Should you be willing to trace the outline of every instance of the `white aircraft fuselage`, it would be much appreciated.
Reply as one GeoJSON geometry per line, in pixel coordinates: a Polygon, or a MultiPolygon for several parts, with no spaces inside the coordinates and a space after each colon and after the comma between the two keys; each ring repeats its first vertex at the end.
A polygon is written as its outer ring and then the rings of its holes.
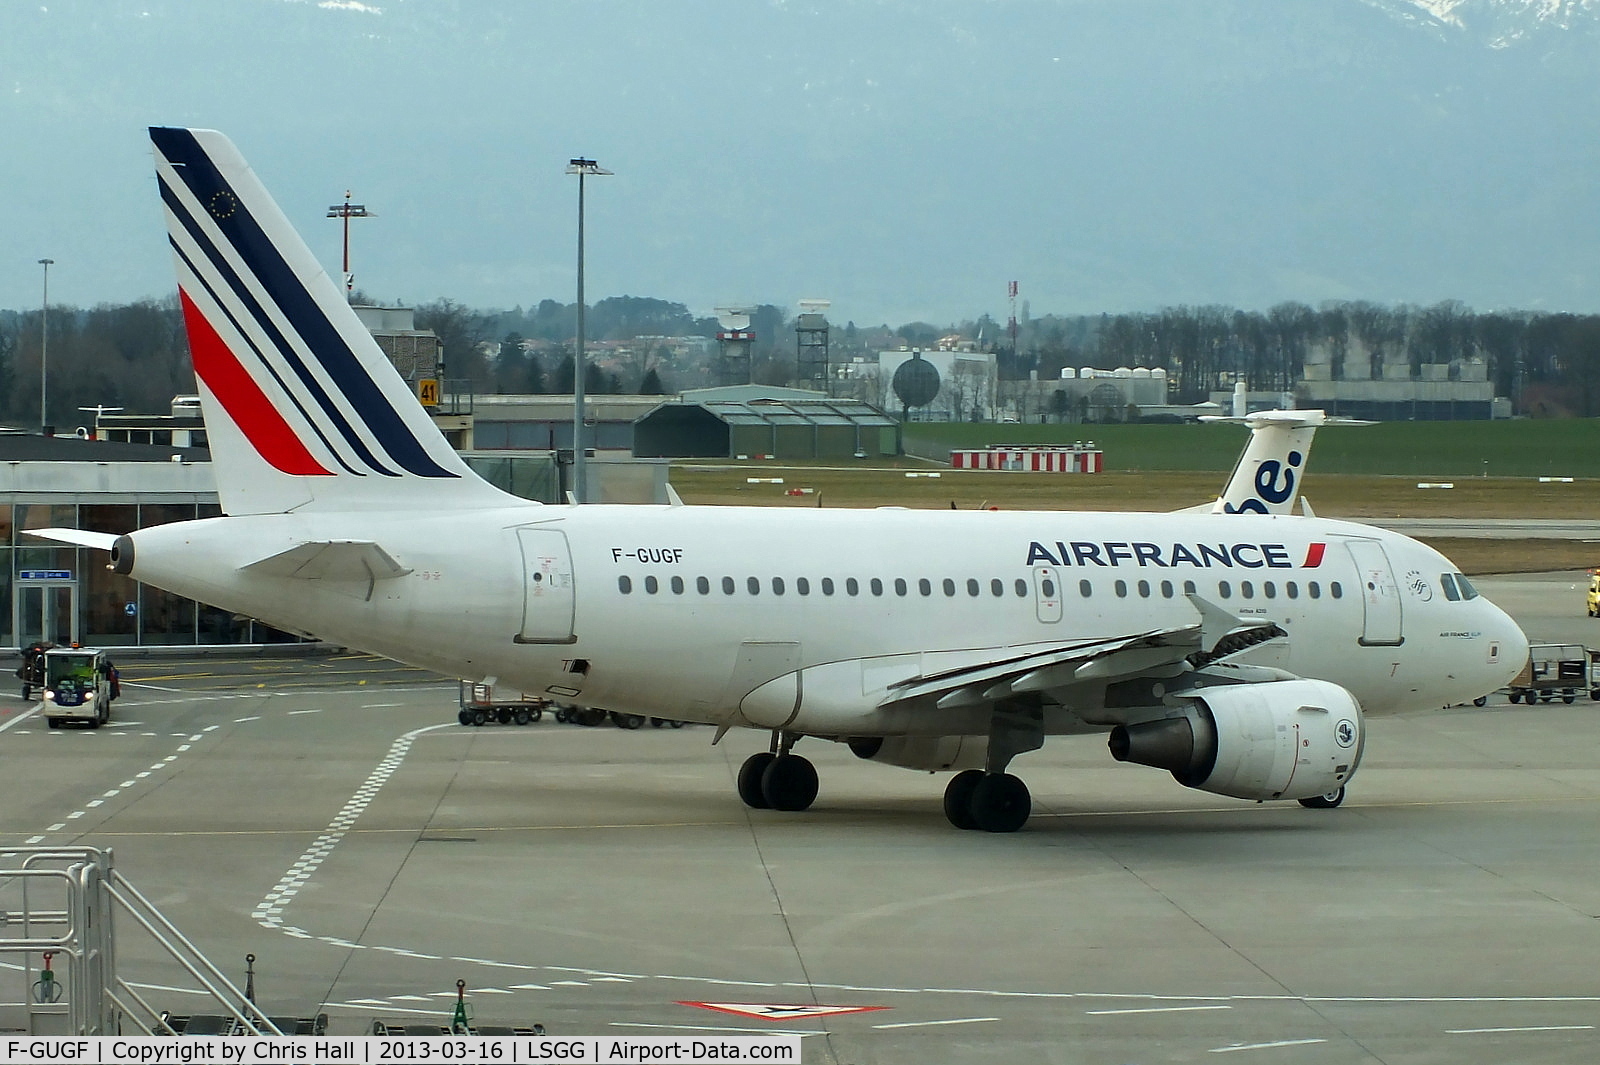
{"type": "MultiPolygon", "coordinates": [[[[1370,713],[1427,709],[1470,700],[1502,684],[1522,638],[1514,623],[1487,599],[1446,599],[1439,578],[1456,570],[1442,555],[1407,537],[1348,522],[1291,516],[599,506],[537,506],[399,517],[362,511],[217,518],[136,532],[132,576],[190,597],[441,672],[482,677],[561,700],[644,715],[842,735],[941,734],[967,720],[959,711],[879,709],[887,685],[1008,649],[1061,645],[1170,628],[1196,616],[1187,590],[1245,619],[1278,622],[1288,636],[1247,650],[1239,660],[1339,684],[1370,713]],[[253,576],[248,566],[303,543],[375,540],[409,572],[390,578],[253,576]],[[757,700],[742,708],[749,691],[798,670],[799,708],[757,700]],[[1350,544],[1383,564],[1363,574],[1350,544]],[[741,663],[741,649],[754,645],[766,655],[762,663],[741,663]]],[[[1063,709],[1048,732],[1083,731],[1083,715],[1063,709]]]]}

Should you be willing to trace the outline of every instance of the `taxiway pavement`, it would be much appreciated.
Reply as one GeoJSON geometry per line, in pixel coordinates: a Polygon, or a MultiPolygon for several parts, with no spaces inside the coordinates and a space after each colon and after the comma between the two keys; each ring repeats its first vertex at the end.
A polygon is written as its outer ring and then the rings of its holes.
{"type": "MultiPolygon", "coordinates": [[[[1567,1063],[1592,1060],[1600,1023],[1600,703],[1470,706],[1372,720],[1365,762],[1340,810],[1246,803],[1183,790],[1161,772],[1113,762],[1098,738],[1055,739],[1014,766],[1033,791],[1036,812],[1022,833],[1000,836],[953,830],[939,812],[943,779],[861,762],[840,746],[806,741],[823,783],[815,808],[802,815],[746,810],[733,792],[738,763],[766,740],[737,732],[713,749],[710,728],[589,729],[545,720],[526,727],[457,725],[455,683],[352,655],[319,660],[130,662],[111,724],[102,730],[48,730],[20,699],[0,707],[0,846],[83,844],[114,849],[117,867],[225,970],[242,981],[245,954],[255,953],[257,998],[274,1014],[329,1013],[334,1034],[362,1034],[374,1020],[445,1023],[461,978],[481,1023],[542,1024],[556,1034],[804,1032],[807,1063],[1056,1062],[1086,1065],[1227,1060],[1302,1063],[1567,1063]]],[[[1479,580],[1539,641],[1600,643],[1600,621],[1584,618],[1581,574],[1479,580]]],[[[123,930],[122,972],[172,1013],[212,1012],[139,932],[123,930]]],[[[16,969],[0,967],[0,1018],[16,1014],[23,992],[16,969]]]]}

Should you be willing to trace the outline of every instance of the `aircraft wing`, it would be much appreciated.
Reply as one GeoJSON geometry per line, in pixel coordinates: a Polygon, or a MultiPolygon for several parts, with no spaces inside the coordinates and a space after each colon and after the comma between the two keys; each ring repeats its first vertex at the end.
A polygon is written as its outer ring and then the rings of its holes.
{"type": "Polygon", "coordinates": [[[1038,650],[901,681],[891,686],[878,707],[885,709],[931,700],[941,709],[981,705],[1022,693],[1047,691],[1083,683],[1108,684],[1135,678],[1172,678],[1196,668],[1202,668],[1256,644],[1286,634],[1275,622],[1242,620],[1193,595],[1202,618],[1194,624],[1038,650]]]}
{"type": "Polygon", "coordinates": [[[240,567],[249,572],[299,579],[354,580],[370,582],[395,578],[411,573],[412,569],[401,565],[379,545],[371,541],[340,540],[306,542],[240,567]]]}

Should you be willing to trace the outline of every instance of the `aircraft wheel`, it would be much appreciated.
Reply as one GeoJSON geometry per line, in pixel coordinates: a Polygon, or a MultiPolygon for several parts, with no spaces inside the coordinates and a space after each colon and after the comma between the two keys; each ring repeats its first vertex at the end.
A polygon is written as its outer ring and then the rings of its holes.
{"type": "Polygon", "coordinates": [[[610,716],[614,724],[619,728],[626,730],[636,730],[642,727],[645,721],[643,716],[629,713],[611,712],[610,716]]]}
{"type": "Polygon", "coordinates": [[[777,758],[772,752],[760,752],[751,756],[742,764],[737,777],[737,788],[739,796],[746,806],[755,809],[769,809],[770,805],[763,791],[762,782],[766,768],[777,758]]]}
{"type": "Polygon", "coordinates": [[[1482,707],[1486,705],[1487,701],[1487,696],[1481,696],[1476,698],[1472,702],[1475,707],[1482,707]]]}
{"type": "Polygon", "coordinates": [[[976,784],[972,798],[971,813],[976,827],[987,832],[1001,833],[1018,831],[1027,820],[1031,811],[1031,799],[1027,786],[1018,778],[1008,773],[986,774],[976,784]]]}
{"type": "Polygon", "coordinates": [[[982,770],[970,769],[956,773],[948,782],[944,795],[944,813],[950,823],[958,829],[969,830],[978,828],[972,812],[973,796],[977,786],[985,778],[982,770]]]}
{"type": "Polygon", "coordinates": [[[1344,801],[1346,793],[1345,787],[1341,786],[1336,790],[1322,795],[1298,800],[1303,807],[1314,809],[1331,809],[1339,807],[1344,801]]]}
{"type": "Polygon", "coordinates": [[[818,792],[818,774],[813,764],[806,758],[792,754],[778,755],[766,768],[761,777],[761,789],[769,807],[775,810],[794,812],[806,810],[813,804],[818,792]]]}
{"type": "MultiPolygon", "coordinates": [[[[677,719],[669,719],[667,723],[671,729],[681,729],[685,723],[681,720],[677,719]]],[[[1597,690],[1593,697],[1600,701],[1600,690],[1597,690]]]]}

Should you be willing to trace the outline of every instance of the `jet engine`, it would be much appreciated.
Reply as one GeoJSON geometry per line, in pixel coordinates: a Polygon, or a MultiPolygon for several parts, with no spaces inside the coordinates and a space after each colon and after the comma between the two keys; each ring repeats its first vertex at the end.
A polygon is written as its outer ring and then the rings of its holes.
{"type": "Polygon", "coordinates": [[[983,768],[987,752],[987,738],[978,736],[914,736],[899,735],[886,737],[858,737],[847,740],[848,747],[860,758],[917,770],[930,771],[983,768]]]}
{"type": "Polygon", "coordinates": [[[1329,794],[1344,786],[1358,768],[1364,745],[1364,727],[1360,705],[1352,694],[1338,685],[1318,680],[1290,680],[1216,687],[1187,697],[1177,713],[1168,718],[1115,727],[1108,742],[1115,759],[1169,770],[1180,784],[1200,790],[1250,800],[1306,799],[1329,794]]]}

